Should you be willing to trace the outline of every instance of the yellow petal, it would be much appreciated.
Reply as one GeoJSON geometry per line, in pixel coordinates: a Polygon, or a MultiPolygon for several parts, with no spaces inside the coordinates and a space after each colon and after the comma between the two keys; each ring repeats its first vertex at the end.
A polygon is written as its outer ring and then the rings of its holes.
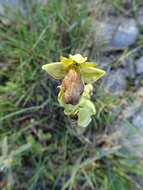
{"type": "Polygon", "coordinates": [[[67,61],[67,58],[62,56],[60,56],[60,61],[63,62],[67,61]]]}
{"type": "Polygon", "coordinates": [[[67,73],[66,68],[62,62],[53,62],[55,63],[46,64],[42,66],[43,71],[44,70],[50,75],[54,78],[57,79],[61,79],[65,77],[66,73],[67,73]]]}
{"type": "Polygon", "coordinates": [[[84,67],[80,69],[81,74],[83,78],[84,82],[88,83],[92,83],[96,81],[100,78],[105,74],[105,71],[103,70],[92,67],[84,67]]]}
{"type": "Polygon", "coordinates": [[[74,61],[70,58],[67,58],[62,56],[61,55],[60,60],[65,66],[68,66],[72,64],[73,62],[74,61]]]}
{"type": "Polygon", "coordinates": [[[84,63],[87,59],[87,57],[83,57],[79,54],[74,54],[76,55],[69,55],[69,57],[73,60],[78,63],[84,63]]]}

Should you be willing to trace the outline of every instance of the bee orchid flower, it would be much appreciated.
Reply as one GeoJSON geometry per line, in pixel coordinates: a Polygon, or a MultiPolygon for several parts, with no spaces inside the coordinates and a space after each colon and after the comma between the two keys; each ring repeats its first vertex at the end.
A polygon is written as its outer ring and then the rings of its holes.
{"type": "Polygon", "coordinates": [[[91,120],[91,116],[95,114],[96,112],[94,105],[91,101],[90,98],[90,94],[93,88],[91,83],[93,83],[103,76],[106,73],[103,70],[95,68],[96,64],[95,62],[87,62],[87,57],[84,57],[79,54],[74,54],[76,55],[69,55],[69,58],[64,57],[60,56],[60,62],[55,62],[48,64],[42,66],[43,71],[44,70],[55,79],[63,79],[62,83],[60,87],[60,91],[58,95],[58,99],[59,103],[63,108],[64,106],[64,113],[70,117],[71,118],[76,118],[77,122],[77,126],[80,128],[85,128],[89,124],[91,120]]]}
{"type": "Polygon", "coordinates": [[[84,57],[79,54],[74,54],[76,55],[69,55],[69,58],[68,58],[61,56],[60,58],[60,62],[55,62],[43,65],[42,68],[44,70],[50,75],[54,78],[57,79],[63,79],[71,69],[73,69],[80,73],[82,80],[86,83],[93,83],[103,76],[105,73],[106,72],[100,69],[95,68],[96,64],[95,62],[87,62],[87,57],[84,57]]]}

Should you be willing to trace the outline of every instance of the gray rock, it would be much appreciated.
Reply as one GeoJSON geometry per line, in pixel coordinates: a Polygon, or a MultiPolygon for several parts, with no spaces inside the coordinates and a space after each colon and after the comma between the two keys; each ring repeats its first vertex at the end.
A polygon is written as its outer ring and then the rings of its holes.
{"type": "Polygon", "coordinates": [[[143,8],[142,6],[138,12],[137,17],[137,23],[141,26],[143,26],[143,8]]]}
{"type": "Polygon", "coordinates": [[[128,57],[127,61],[125,62],[127,62],[126,66],[126,70],[127,70],[129,74],[129,78],[131,79],[135,79],[136,75],[135,70],[135,66],[134,61],[132,57],[128,57]]]}
{"type": "Polygon", "coordinates": [[[136,92],[136,96],[139,98],[143,98],[143,87],[140,87],[136,92]]]}
{"type": "Polygon", "coordinates": [[[143,98],[143,87],[140,87],[134,94],[134,102],[130,105],[114,108],[111,113],[111,117],[114,119],[113,130],[117,131],[121,134],[119,138],[117,139],[118,143],[116,144],[119,144],[126,148],[128,152],[133,155],[133,156],[142,158],[143,156],[143,98]]]}
{"type": "Polygon", "coordinates": [[[97,42],[97,46],[100,42],[100,46],[102,44],[107,44],[109,46],[110,43],[109,43],[112,38],[112,36],[117,27],[117,23],[112,21],[116,21],[113,19],[109,19],[108,17],[108,19],[102,22],[103,21],[97,22],[96,20],[95,31],[95,38],[94,36],[95,40],[94,39],[95,46],[97,42]]]}
{"type": "MultiPolygon", "coordinates": [[[[11,6],[13,7],[18,6],[25,3],[29,3],[30,4],[35,2],[34,0],[29,0],[31,1],[27,0],[0,0],[0,4],[2,5],[11,6]]],[[[45,0],[36,0],[36,2],[42,3],[45,3],[47,1],[45,0]]]]}
{"type": "MultiPolygon", "coordinates": [[[[112,64],[110,57],[102,57],[98,62],[97,60],[97,65],[98,63],[97,67],[106,71],[110,71],[112,64]]],[[[96,61],[95,60],[95,62],[96,62],[96,61]]]]}
{"type": "Polygon", "coordinates": [[[138,37],[139,33],[138,29],[136,25],[136,23],[134,19],[124,19],[118,27],[117,31],[116,31],[114,36],[112,40],[111,41],[111,45],[115,46],[116,47],[127,47],[135,42],[138,37]]]}
{"type": "MultiPolygon", "coordinates": [[[[134,125],[140,129],[141,129],[141,130],[143,134],[143,110],[142,110],[136,115],[135,115],[132,121],[133,125],[134,125]]],[[[143,104],[142,105],[143,107],[143,104]]]]}
{"type": "Polygon", "coordinates": [[[137,39],[139,35],[139,31],[136,24],[135,20],[130,18],[129,19],[125,18],[121,18],[111,17],[105,22],[100,22],[97,27],[98,27],[98,35],[96,36],[100,36],[101,39],[103,39],[103,42],[106,42],[109,49],[113,49],[111,50],[118,49],[122,49],[126,48],[134,43],[137,39]]]}
{"type": "Polygon", "coordinates": [[[7,18],[11,18],[11,15],[12,11],[15,12],[16,11],[20,11],[23,15],[27,15],[26,14],[27,7],[29,7],[33,5],[33,4],[37,2],[41,3],[41,5],[46,3],[46,0],[35,0],[37,1],[32,0],[28,1],[30,0],[0,0],[0,21],[5,24],[7,25],[8,24],[11,22],[10,19],[7,18]],[[11,11],[4,11],[8,8],[11,8],[9,9],[13,10],[11,11]],[[6,17],[5,15],[6,13],[6,17]]]}
{"type": "Polygon", "coordinates": [[[102,69],[106,71],[110,70],[111,66],[112,65],[108,62],[100,62],[98,66],[98,68],[102,69]]]}
{"type": "Polygon", "coordinates": [[[3,11],[4,13],[6,7],[6,9],[9,8],[16,10],[22,10],[23,12],[22,8],[23,10],[22,5],[23,7],[23,0],[19,1],[21,0],[0,0],[0,6],[2,11],[3,8],[4,12],[3,10],[2,13],[3,15],[3,11]]]}
{"type": "Polygon", "coordinates": [[[16,5],[21,1],[17,0],[0,0],[0,4],[11,5],[16,5]]]}
{"type": "Polygon", "coordinates": [[[118,74],[122,76],[122,78],[125,78],[129,76],[129,74],[127,70],[125,69],[123,69],[119,68],[117,72],[118,74]]]}
{"type": "Polygon", "coordinates": [[[136,76],[135,65],[134,57],[130,55],[129,56],[125,58],[123,57],[123,59],[122,61],[122,56],[125,56],[123,55],[119,55],[121,56],[118,58],[117,56],[117,61],[119,58],[120,63],[122,67],[123,66],[126,70],[128,73],[128,77],[131,79],[135,79],[136,76]]]}
{"type": "Polygon", "coordinates": [[[105,91],[111,94],[119,94],[123,92],[127,87],[126,74],[127,76],[126,70],[122,69],[118,69],[120,70],[110,72],[106,78],[105,77],[104,85],[105,91]]]}
{"type": "Polygon", "coordinates": [[[135,117],[139,111],[140,109],[140,107],[142,103],[140,101],[136,101],[132,106],[128,106],[124,111],[123,109],[123,114],[124,118],[130,120],[131,122],[131,118],[132,120],[134,116],[135,117]]]}
{"type": "Polygon", "coordinates": [[[0,0],[0,20],[2,23],[7,25],[11,23],[9,22],[11,22],[9,18],[11,18],[11,13],[13,12],[9,11],[6,11],[7,8],[9,8],[14,11],[16,11],[21,10],[19,11],[24,12],[24,8],[23,10],[22,5],[20,1],[18,0],[0,0]]]}
{"type": "Polygon", "coordinates": [[[30,0],[0,0],[0,13],[4,14],[3,13],[3,9],[6,7],[7,9],[7,7],[12,8],[14,8],[14,10],[18,10],[23,11],[23,8],[26,6],[30,6],[37,2],[43,4],[47,3],[46,2],[46,0],[35,0],[37,1],[32,0],[28,1],[30,0]]]}
{"type": "Polygon", "coordinates": [[[118,117],[122,112],[123,111],[121,107],[116,107],[112,109],[109,111],[109,113],[110,115],[113,120],[115,120],[117,117],[118,119],[118,117]]]}
{"type": "Polygon", "coordinates": [[[142,129],[135,126],[131,123],[128,121],[124,120],[119,122],[115,122],[118,123],[114,126],[118,132],[119,131],[122,134],[118,140],[118,143],[122,145],[124,147],[134,156],[143,157],[143,130],[140,130],[142,129]]]}
{"type": "Polygon", "coordinates": [[[123,146],[127,148],[130,153],[135,156],[143,157],[143,103],[142,98],[137,98],[132,105],[133,106],[129,106],[122,111],[122,114],[120,113],[122,119],[118,118],[120,119],[116,120],[114,125],[117,131],[119,131],[123,134],[122,135],[119,141],[123,146]]]}
{"type": "Polygon", "coordinates": [[[138,74],[143,74],[143,56],[141,57],[135,62],[136,72],[138,74]]]}
{"type": "Polygon", "coordinates": [[[4,8],[0,3],[0,14],[2,14],[3,16],[4,12],[4,8]]]}

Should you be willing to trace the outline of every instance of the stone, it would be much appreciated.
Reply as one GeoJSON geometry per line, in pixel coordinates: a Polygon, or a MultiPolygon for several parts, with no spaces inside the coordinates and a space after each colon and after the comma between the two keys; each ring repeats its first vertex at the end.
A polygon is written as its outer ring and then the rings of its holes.
{"type": "Polygon", "coordinates": [[[128,77],[131,79],[135,79],[136,75],[135,68],[135,63],[133,58],[131,57],[133,56],[129,56],[126,60],[125,62],[124,60],[124,65],[126,69],[126,70],[128,73],[128,77]],[[126,61],[126,65],[125,63],[126,61]]]}
{"type": "Polygon", "coordinates": [[[137,14],[137,19],[136,17],[137,21],[137,23],[140,24],[138,25],[142,27],[143,25],[143,7],[141,7],[137,14]]]}
{"type": "Polygon", "coordinates": [[[125,69],[123,69],[119,68],[117,72],[117,73],[123,77],[123,78],[127,78],[129,75],[128,71],[125,69]]]}
{"type": "Polygon", "coordinates": [[[118,54],[117,54],[115,58],[113,59],[117,61],[113,61],[116,62],[122,67],[126,70],[126,75],[127,75],[129,79],[134,79],[136,78],[135,65],[134,57],[131,55],[130,55],[126,57],[125,58],[122,52],[122,54],[120,53],[118,54]]]}
{"type": "Polygon", "coordinates": [[[97,46],[100,42],[100,46],[101,44],[105,44],[109,46],[109,43],[112,38],[112,36],[117,27],[117,23],[113,21],[115,20],[114,19],[110,19],[108,18],[107,20],[103,21],[96,21],[95,32],[95,45],[97,42],[97,46]]]}
{"type": "MultiPolygon", "coordinates": [[[[136,115],[135,115],[132,121],[132,124],[140,129],[142,132],[143,134],[143,110],[142,110],[136,115]]],[[[143,107],[143,104],[142,105],[143,107]]]]}
{"type": "Polygon", "coordinates": [[[109,112],[110,115],[113,120],[115,120],[117,117],[118,119],[118,117],[122,112],[122,108],[120,107],[114,107],[116,108],[112,108],[109,112]]]}
{"type": "MultiPolygon", "coordinates": [[[[3,5],[12,7],[11,6],[13,7],[18,6],[25,3],[30,3],[28,4],[34,3],[34,0],[28,1],[30,0],[0,0],[0,4],[3,5]]],[[[47,1],[45,0],[37,0],[37,2],[41,3],[45,3],[47,1]]]]}
{"type": "MultiPolygon", "coordinates": [[[[33,0],[29,1],[27,0],[0,0],[0,21],[4,24],[6,25],[10,24],[11,21],[10,20],[12,12],[19,11],[24,15],[26,15],[27,14],[26,9],[27,11],[27,6],[29,7],[33,5],[34,5],[35,1],[33,0]],[[13,11],[6,11],[7,8],[9,8],[13,11]],[[6,16],[2,16],[6,14],[7,14],[6,16]]],[[[41,5],[45,5],[46,1],[47,0],[37,0],[36,2],[40,3],[41,5]]]]}
{"type": "Polygon", "coordinates": [[[134,19],[124,19],[118,27],[117,31],[115,32],[115,36],[114,34],[112,41],[111,39],[111,45],[115,46],[116,47],[127,47],[132,44],[137,40],[139,33],[136,23],[134,19]]]}
{"type": "Polygon", "coordinates": [[[143,98],[143,87],[141,87],[137,90],[136,95],[138,98],[143,98]]]}
{"type": "Polygon", "coordinates": [[[131,122],[131,118],[132,120],[134,116],[137,115],[137,114],[140,109],[140,107],[142,103],[139,101],[135,101],[133,105],[129,106],[124,110],[123,111],[124,118],[130,120],[131,122]]]}
{"type": "Polygon", "coordinates": [[[121,132],[122,134],[120,138],[119,143],[123,145],[132,155],[136,156],[143,157],[143,103],[142,98],[137,98],[133,103],[131,106],[127,106],[123,111],[122,109],[122,115],[120,111],[120,114],[122,119],[116,119],[114,126],[116,129],[116,130],[121,132]]]}
{"type": "MultiPolygon", "coordinates": [[[[110,57],[103,57],[101,60],[97,61],[97,67],[106,71],[110,71],[112,64],[110,57]]],[[[96,62],[96,61],[95,60],[95,62],[96,62]]]]}
{"type": "Polygon", "coordinates": [[[22,7],[20,3],[20,1],[16,0],[0,0],[0,20],[3,24],[7,25],[11,23],[9,22],[11,22],[9,18],[11,18],[11,13],[13,12],[9,11],[6,11],[8,7],[9,10],[9,8],[13,11],[21,10],[19,11],[23,12],[24,8],[23,10],[22,7]]]}
{"type": "MultiPolygon", "coordinates": [[[[8,17],[2,16],[5,15],[5,7],[2,4],[0,4],[0,20],[4,24],[8,25],[10,22],[9,19],[7,18],[8,17]]],[[[0,47],[0,49],[2,48],[0,47]]],[[[0,46],[2,46],[0,45],[0,46]]]]}
{"type": "Polygon", "coordinates": [[[0,0],[0,4],[7,5],[11,6],[11,5],[15,6],[16,5],[21,1],[18,0],[0,0]]]}
{"type": "Polygon", "coordinates": [[[105,79],[104,84],[105,91],[111,94],[119,94],[126,90],[127,86],[127,82],[126,77],[127,77],[126,70],[122,69],[120,69],[116,71],[111,71],[105,79]]]}
{"type": "Polygon", "coordinates": [[[113,50],[120,49],[124,49],[133,44],[137,39],[139,35],[139,30],[138,28],[135,20],[131,18],[126,18],[122,17],[120,18],[114,17],[110,17],[112,18],[108,18],[105,22],[99,22],[96,27],[97,28],[97,34],[96,34],[101,40],[107,44],[107,48],[113,50]]]}
{"type": "Polygon", "coordinates": [[[109,62],[100,62],[98,66],[98,68],[102,69],[106,71],[111,68],[111,66],[109,62]]]}
{"type": "Polygon", "coordinates": [[[137,60],[135,61],[136,73],[139,74],[143,74],[143,56],[141,57],[137,60]]]}
{"type": "Polygon", "coordinates": [[[119,137],[118,142],[120,144],[129,151],[132,155],[136,157],[136,156],[141,157],[143,156],[143,137],[142,135],[143,131],[139,128],[135,126],[130,122],[125,120],[121,121],[118,121],[116,125],[114,126],[118,132],[119,132],[123,135],[120,135],[120,139],[119,137]]]}

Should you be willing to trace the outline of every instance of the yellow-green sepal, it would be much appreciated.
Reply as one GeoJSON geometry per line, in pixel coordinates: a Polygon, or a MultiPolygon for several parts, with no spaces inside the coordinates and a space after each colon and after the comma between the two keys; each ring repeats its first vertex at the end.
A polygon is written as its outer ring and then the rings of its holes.
{"type": "Polygon", "coordinates": [[[52,63],[46,64],[42,66],[43,71],[44,70],[50,75],[54,78],[56,79],[60,79],[64,78],[67,72],[66,67],[62,62],[54,62],[52,63]]]}
{"type": "Polygon", "coordinates": [[[80,71],[82,76],[85,83],[93,83],[102,77],[105,73],[105,71],[103,70],[92,67],[81,67],[80,71]]]}

